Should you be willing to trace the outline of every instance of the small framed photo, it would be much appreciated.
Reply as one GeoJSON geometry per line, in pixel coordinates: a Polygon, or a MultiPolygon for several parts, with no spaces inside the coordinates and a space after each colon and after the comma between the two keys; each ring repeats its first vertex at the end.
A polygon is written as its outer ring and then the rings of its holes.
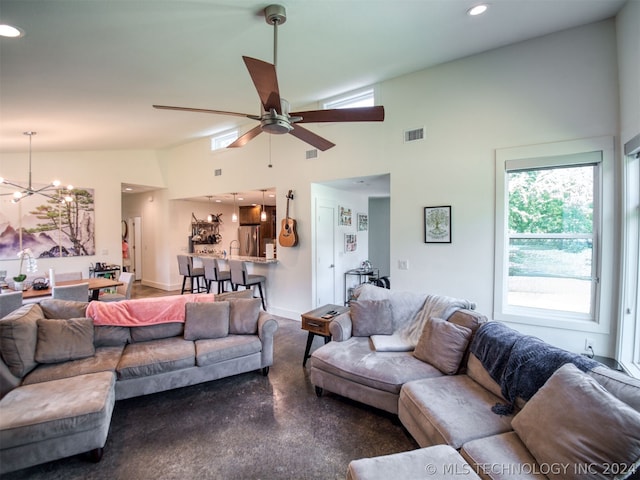
{"type": "Polygon", "coordinates": [[[358,213],[357,216],[357,230],[360,231],[367,231],[368,229],[368,215],[366,214],[358,213]]]}
{"type": "Polygon", "coordinates": [[[451,243],[451,206],[437,206],[433,207],[424,207],[424,217],[425,243],[451,243]]]}
{"type": "Polygon", "coordinates": [[[357,235],[355,234],[345,234],[345,251],[346,253],[355,252],[357,249],[357,235]]]}
{"type": "Polygon", "coordinates": [[[339,206],[338,208],[339,212],[339,226],[351,226],[352,224],[352,213],[351,209],[343,206],[339,206]]]}

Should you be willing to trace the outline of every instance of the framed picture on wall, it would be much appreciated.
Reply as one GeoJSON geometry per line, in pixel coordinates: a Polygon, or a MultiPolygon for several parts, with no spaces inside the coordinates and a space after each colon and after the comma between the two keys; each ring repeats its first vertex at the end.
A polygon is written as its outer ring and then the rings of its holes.
{"type": "Polygon", "coordinates": [[[345,251],[346,253],[355,252],[357,249],[357,235],[355,234],[345,234],[345,251]]]}
{"type": "Polygon", "coordinates": [[[368,215],[366,214],[358,213],[357,216],[357,230],[360,231],[367,231],[368,229],[368,215]]]}
{"type": "Polygon", "coordinates": [[[451,243],[451,206],[437,206],[433,207],[424,207],[424,217],[425,243],[451,243]]]}
{"type": "Polygon", "coordinates": [[[351,209],[343,206],[339,206],[338,208],[339,212],[339,216],[338,223],[339,221],[339,226],[351,226],[352,224],[352,213],[351,209]]]}

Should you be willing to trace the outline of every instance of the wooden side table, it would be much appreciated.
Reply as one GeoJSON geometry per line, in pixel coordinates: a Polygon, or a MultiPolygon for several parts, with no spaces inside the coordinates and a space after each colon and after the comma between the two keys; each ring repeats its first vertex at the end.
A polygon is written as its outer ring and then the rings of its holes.
{"type": "Polygon", "coordinates": [[[348,311],[348,307],[330,304],[328,304],[308,312],[301,315],[302,323],[301,329],[309,331],[303,361],[303,367],[306,366],[306,361],[310,356],[309,352],[315,335],[323,336],[325,344],[329,342],[331,337],[329,329],[329,325],[334,317],[348,311]],[[323,318],[329,312],[337,312],[328,318],[323,318]]]}

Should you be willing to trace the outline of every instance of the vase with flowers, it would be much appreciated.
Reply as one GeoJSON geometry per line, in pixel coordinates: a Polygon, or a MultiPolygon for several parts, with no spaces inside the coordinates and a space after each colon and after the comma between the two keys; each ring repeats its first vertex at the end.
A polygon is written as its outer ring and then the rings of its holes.
{"type": "Polygon", "coordinates": [[[14,283],[14,290],[19,291],[23,291],[23,282],[27,278],[26,274],[23,274],[22,271],[24,261],[26,260],[26,273],[33,273],[37,272],[37,262],[30,248],[26,248],[17,253],[18,258],[20,258],[20,264],[19,271],[18,275],[13,277],[14,283]]]}

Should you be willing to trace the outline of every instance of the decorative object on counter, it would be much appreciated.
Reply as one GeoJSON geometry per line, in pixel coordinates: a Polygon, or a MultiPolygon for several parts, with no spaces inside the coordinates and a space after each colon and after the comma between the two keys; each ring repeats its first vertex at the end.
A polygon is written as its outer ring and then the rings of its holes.
{"type": "Polygon", "coordinates": [[[279,241],[280,245],[284,247],[292,247],[298,245],[298,238],[296,230],[296,220],[289,217],[289,201],[294,199],[294,197],[291,189],[286,196],[287,200],[286,216],[282,221],[281,232],[280,230],[279,241]]]}
{"type": "Polygon", "coordinates": [[[437,206],[435,207],[424,207],[425,243],[451,243],[451,206],[437,206]]]}

